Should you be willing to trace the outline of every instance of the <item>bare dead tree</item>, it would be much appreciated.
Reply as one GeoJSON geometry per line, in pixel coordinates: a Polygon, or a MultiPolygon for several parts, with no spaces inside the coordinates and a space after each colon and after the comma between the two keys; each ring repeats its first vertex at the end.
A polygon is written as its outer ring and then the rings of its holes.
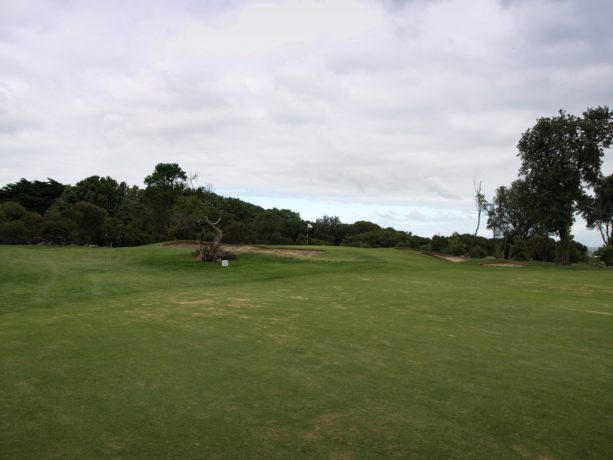
{"type": "Polygon", "coordinates": [[[199,253],[197,260],[202,261],[214,261],[218,258],[220,250],[220,244],[223,237],[223,232],[218,226],[221,218],[214,222],[210,221],[206,215],[204,218],[197,221],[196,222],[201,231],[199,253]],[[211,227],[215,231],[215,235],[212,242],[207,247],[204,240],[207,225],[211,227]]]}
{"type": "Polygon", "coordinates": [[[476,180],[474,183],[475,191],[475,202],[478,214],[478,220],[477,225],[474,236],[476,237],[480,226],[481,215],[487,203],[485,197],[485,196],[482,192],[482,181],[477,182],[476,180]]]}

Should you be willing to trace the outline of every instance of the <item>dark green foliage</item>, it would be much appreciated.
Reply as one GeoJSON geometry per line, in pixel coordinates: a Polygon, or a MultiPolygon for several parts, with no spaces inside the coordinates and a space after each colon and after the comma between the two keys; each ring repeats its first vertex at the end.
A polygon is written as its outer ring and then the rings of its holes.
{"type": "Polygon", "coordinates": [[[325,215],[321,218],[316,220],[313,226],[312,235],[313,239],[321,239],[330,242],[335,245],[339,245],[344,240],[348,225],[341,223],[340,219],[336,216],[329,216],[325,215]]]}
{"type": "Polygon", "coordinates": [[[25,215],[27,211],[24,206],[17,202],[7,202],[0,205],[0,211],[5,219],[11,221],[18,220],[22,219],[25,215]]]}
{"type": "Polygon", "coordinates": [[[510,238],[517,236],[524,239],[528,238],[537,228],[537,216],[534,211],[533,195],[527,184],[524,180],[518,179],[512,183],[510,187],[501,186],[497,190],[492,202],[487,205],[488,222],[487,227],[494,232],[495,237],[510,238]]]}
{"type": "Polygon", "coordinates": [[[586,262],[588,257],[587,255],[588,251],[586,246],[578,242],[571,240],[570,245],[570,262],[573,263],[586,262]]]}
{"type": "Polygon", "coordinates": [[[107,212],[103,209],[91,203],[81,201],[75,204],[67,214],[67,217],[74,222],[76,233],[76,242],[79,244],[101,244],[104,240],[103,230],[107,216],[107,212]]]}
{"type": "Polygon", "coordinates": [[[273,207],[273,212],[277,213],[281,220],[281,237],[290,243],[296,243],[300,235],[306,233],[306,223],[301,218],[299,213],[286,209],[279,210],[273,207]]]}
{"type": "Polygon", "coordinates": [[[191,195],[179,195],[170,212],[171,218],[170,225],[168,231],[169,239],[193,239],[198,238],[202,230],[195,224],[206,216],[211,215],[212,210],[198,197],[191,195]]]}
{"type": "Polygon", "coordinates": [[[62,193],[64,189],[64,185],[52,179],[46,181],[35,181],[31,182],[23,178],[18,182],[9,184],[0,190],[0,203],[11,201],[17,202],[24,206],[27,210],[39,213],[42,216],[53,203],[62,193]]]}
{"type": "Polygon", "coordinates": [[[583,117],[577,117],[560,110],[558,116],[538,119],[536,124],[524,133],[518,144],[519,156],[522,162],[520,174],[525,180],[531,192],[533,206],[539,218],[539,223],[547,233],[555,233],[560,237],[559,264],[566,264],[570,263],[570,228],[574,221],[576,211],[584,196],[584,187],[593,186],[599,179],[604,149],[609,148],[613,139],[613,114],[606,106],[584,111],[583,117]]]}
{"type": "Polygon", "coordinates": [[[598,258],[608,266],[613,266],[613,245],[607,245],[598,249],[595,254],[598,258]]]}
{"type": "Polygon", "coordinates": [[[76,232],[76,224],[71,220],[58,213],[57,213],[46,216],[42,225],[42,237],[45,241],[58,244],[68,244],[73,242],[73,238],[76,232]]]}
{"type": "Polygon", "coordinates": [[[529,261],[529,249],[525,239],[515,237],[510,247],[510,258],[520,261],[529,261]]]}
{"type": "Polygon", "coordinates": [[[145,194],[145,198],[151,209],[151,229],[155,240],[162,240],[168,238],[171,231],[170,227],[172,218],[171,214],[171,210],[176,200],[179,196],[187,187],[187,174],[181,169],[177,163],[158,163],[152,174],[146,177],[144,181],[146,185],[145,194]]]}
{"type": "Polygon", "coordinates": [[[346,237],[341,244],[348,246],[376,248],[395,247],[409,247],[409,242],[408,235],[404,232],[394,230],[390,228],[386,229],[379,229],[368,231],[364,233],[357,234],[346,237]]]}
{"type": "Polygon", "coordinates": [[[430,238],[421,237],[417,235],[413,235],[411,232],[407,232],[407,237],[408,247],[415,249],[424,248],[424,250],[431,251],[430,242],[430,238]]]}
{"type": "Polygon", "coordinates": [[[433,236],[431,241],[422,238],[409,235],[409,247],[417,248],[421,248],[428,251],[439,252],[456,256],[464,256],[469,255],[477,258],[484,257],[495,254],[495,241],[482,237],[469,234],[460,234],[456,232],[450,237],[446,237],[439,235],[433,236]]]}
{"type": "Polygon", "coordinates": [[[223,241],[230,244],[239,244],[248,243],[254,240],[248,227],[245,223],[241,222],[235,221],[224,227],[223,231],[224,235],[223,241]]]}
{"type": "Polygon", "coordinates": [[[30,233],[24,222],[21,220],[13,220],[0,223],[0,244],[27,244],[30,240],[30,233]]]}
{"type": "Polygon", "coordinates": [[[110,216],[115,216],[119,210],[127,189],[127,185],[123,181],[120,185],[113,179],[109,177],[91,176],[75,184],[74,189],[79,201],[84,201],[95,205],[106,210],[110,216]]]}
{"type": "Polygon", "coordinates": [[[488,253],[487,252],[484,248],[479,245],[475,245],[470,248],[469,253],[470,257],[473,258],[482,258],[487,257],[488,253]]]}
{"type": "Polygon", "coordinates": [[[449,237],[442,236],[438,234],[437,234],[432,237],[430,247],[431,245],[431,250],[435,252],[443,252],[446,250],[449,243],[449,237]]]}
{"type": "Polygon", "coordinates": [[[264,211],[256,217],[252,225],[253,233],[254,231],[255,242],[260,243],[269,243],[273,241],[279,241],[281,238],[281,219],[274,211],[264,211]]]}
{"type": "Polygon", "coordinates": [[[25,244],[36,241],[39,236],[42,223],[42,218],[38,213],[29,211],[22,205],[17,202],[5,202],[0,205],[0,244],[25,244]]]}
{"type": "Polygon", "coordinates": [[[449,238],[447,247],[444,252],[456,256],[463,256],[468,254],[468,245],[463,242],[459,234],[455,233],[449,238]]]}
{"type": "Polygon", "coordinates": [[[154,172],[145,178],[144,181],[148,188],[169,189],[173,189],[178,191],[186,189],[187,175],[183,169],[176,163],[159,163],[154,167],[154,172]]]}
{"type": "Polygon", "coordinates": [[[556,242],[546,235],[535,235],[527,240],[528,252],[529,258],[536,261],[553,262],[556,255],[556,242]]]}
{"type": "Polygon", "coordinates": [[[349,236],[361,234],[373,231],[381,230],[380,226],[374,223],[367,221],[356,221],[355,223],[347,225],[346,230],[346,235],[349,236]]]}
{"type": "Polygon", "coordinates": [[[594,192],[593,196],[586,196],[581,204],[582,214],[588,224],[588,228],[598,230],[605,245],[613,245],[613,174],[608,176],[600,178],[594,185],[594,192]]]}

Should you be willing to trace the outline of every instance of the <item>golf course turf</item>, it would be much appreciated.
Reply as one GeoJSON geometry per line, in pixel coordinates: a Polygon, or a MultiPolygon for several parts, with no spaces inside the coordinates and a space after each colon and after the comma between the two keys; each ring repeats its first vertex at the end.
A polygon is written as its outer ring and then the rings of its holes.
{"type": "Polygon", "coordinates": [[[215,263],[196,264],[188,249],[154,245],[135,248],[0,246],[0,459],[167,458],[333,458],[601,459],[613,456],[613,270],[533,264],[512,268],[446,262],[408,250],[317,247],[325,252],[315,257],[244,251],[226,269],[215,263]]]}

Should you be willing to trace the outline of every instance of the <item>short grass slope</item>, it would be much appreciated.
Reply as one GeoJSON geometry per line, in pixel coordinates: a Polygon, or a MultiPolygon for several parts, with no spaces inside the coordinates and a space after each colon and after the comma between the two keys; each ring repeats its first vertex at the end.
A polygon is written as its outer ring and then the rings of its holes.
{"type": "Polygon", "coordinates": [[[26,247],[0,247],[0,457],[5,458],[223,458],[339,458],[600,459],[613,453],[613,271],[533,265],[515,269],[449,263],[409,251],[325,248],[325,254],[315,258],[295,258],[263,253],[243,253],[227,267],[195,263],[188,250],[155,246],[113,249],[26,247]]]}

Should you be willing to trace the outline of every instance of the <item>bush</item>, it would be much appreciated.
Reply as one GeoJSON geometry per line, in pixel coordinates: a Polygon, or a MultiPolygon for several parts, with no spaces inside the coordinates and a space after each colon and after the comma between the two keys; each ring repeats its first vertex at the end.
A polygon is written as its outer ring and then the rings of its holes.
{"type": "Polygon", "coordinates": [[[457,234],[454,234],[449,240],[446,250],[443,252],[456,256],[462,256],[468,253],[468,249],[457,234]]]}
{"type": "Polygon", "coordinates": [[[8,220],[21,220],[25,215],[27,211],[21,204],[17,202],[10,201],[0,205],[0,210],[8,220]]]}
{"type": "Polygon", "coordinates": [[[449,242],[449,238],[444,236],[439,235],[437,234],[432,237],[430,245],[431,246],[431,250],[435,252],[443,252],[447,247],[449,242]]]}
{"type": "Polygon", "coordinates": [[[525,240],[518,238],[516,238],[510,248],[510,258],[520,261],[529,261],[529,253],[528,246],[525,240]]]}
{"type": "Polygon", "coordinates": [[[45,218],[42,227],[42,236],[45,241],[61,244],[73,242],[73,236],[76,230],[76,224],[70,220],[57,214],[51,214],[45,218]]]}
{"type": "Polygon", "coordinates": [[[0,224],[0,244],[24,244],[28,243],[30,239],[30,235],[28,230],[24,222],[20,220],[15,220],[0,224]]]}
{"type": "Polygon", "coordinates": [[[406,233],[390,229],[379,229],[349,236],[343,240],[342,245],[347,246],[374,248],[381,247],[391,247],[408,246],[408,241],[406,233]]]}
{"type": "Polygon", "coordinates": [[[471,258],[483,258],[487,257],[488,253],[485,249],[478,245],[476,245],[471,248],[469,253],[471,258]]]}
{"type": "Polygon", "coordinates": [[[556,244],[554,240],[545,235],[536,235],[528,239],[527,244],[529,258],[537,261],[552,262],[554,261],[556,253],[556,244]]]}
{"type": "Polygon", "coordinates": [[[599,258],[605,265],[609,266],[613,266],[613,245],[608,245],[600,248],[595,252],[595,255],[599,257],[599,258]]]}
{"type": "Polygon", "coordinates": [[[583,262],[587,261],[587,253],[588,251],[586,246],[582,244],[575,241],[571,241],[570,248],[570,263],[576,263],[583,262]]]}
{"type": "Polygon", "coordinates": [[[249,231],[248,227],[242,222],[234,221],[226,226],[223,230],[224,234],[223,238],[223,242],[230,244],[240,244],[249,243],[253,238],[249,231]]]}

